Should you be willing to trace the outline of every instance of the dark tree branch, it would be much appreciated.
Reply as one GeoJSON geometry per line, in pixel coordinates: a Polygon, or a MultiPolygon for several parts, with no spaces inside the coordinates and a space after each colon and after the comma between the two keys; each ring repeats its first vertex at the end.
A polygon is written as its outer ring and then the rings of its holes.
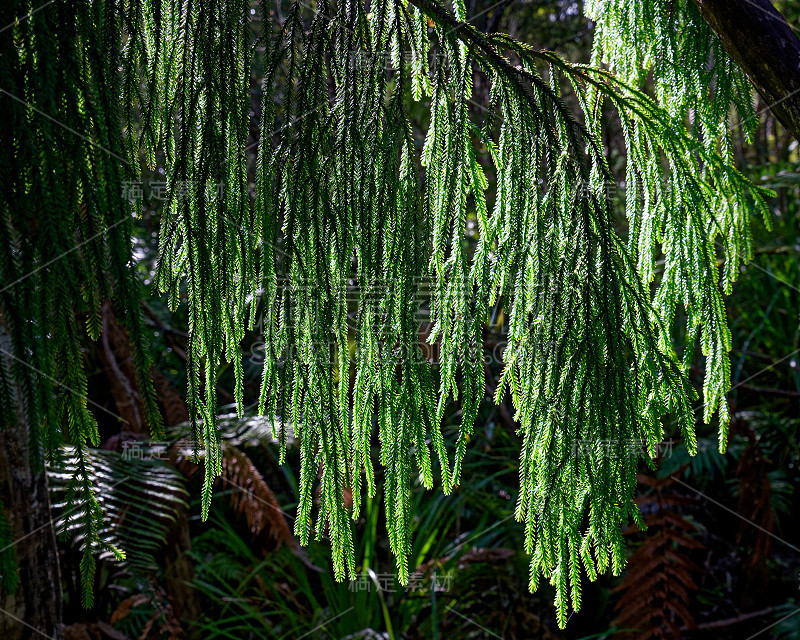
{"type": "Polygon", "coordinates": [[[496,9],[492,15],[491,19],[488,24],[485,30],[484,30],[486,34],[493,32],[497,26],[504,11],[514,0],[505,0],[496,9]]]}
{"type": "Polygon", "coordinates": [[[705,20],[716,34],[727,52],[746,74],[775,116],[794,137],[800,141],[800,39],[769,0],[694,0],[705,20]]]}
{"type": "Polygon", "coordinates": [[[738,388],[765,394],[783,396],[791,398],[800,398],[800,392],[775,388],[763,387],[741,383],[737,385],[738,388]]]}

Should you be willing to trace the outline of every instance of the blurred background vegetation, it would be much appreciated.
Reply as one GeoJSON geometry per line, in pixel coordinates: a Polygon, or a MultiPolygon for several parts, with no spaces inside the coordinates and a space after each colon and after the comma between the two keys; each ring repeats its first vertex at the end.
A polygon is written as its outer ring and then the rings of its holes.
{"type": "MultiPolygon", "coordinates": [[[[488,389],[465,464],[462,483],[450,497],[418,487],[415,493],[414,548],[409,564],[417,569],[411,585],[403,588],[394,581],[380,495],[369,501],[356,526],[360,579],[354,583],[335,583],[325,539],[301,549],[291,534],[297,490],[298,452],[291,446],[282,465],[267,420],[224,418],[225,462],[208,522],[199,521],[201,470],[188,461],[184,405],[186,317],[180,309],[173,314],[150,287],[157,244],[159,170],[143,173],[145,212],[138,223],[137,258],[142,277],[141,299],[151,330],[156,364],[153,371],[169,431],[168,440],[157,444],[146,440],[145,429],[120,432],[120,423],[98,414],[104,446],[94,453],[104,505],[110,517],[108,534],[129,554],[122,564],[106,558],[98,572],[94,608],[81,608],[77,544],[65,529],[60,544],[67,638],[247,639],[252,638],[528,638],[800,638],[800,501],[795,490],[800,479],[800,155],[797,144],[765,109],[754,141],[736,144],[737,163],[746,175],[775,191],[772,232],[754,220],[756,255],[726,300],[733,339],[731,404],[735,415],[727,454],[717,453],[715,424],[698,424],[699,455],[690,459],[676,435],[672,448],[664,448],[656,470],[640,469],[640,503],[649,530],[628,530],[630,559],[624,574],[584,583],[583,610],[572,615],[565,632],[558,631],[548,585],[530,595],[521,526],[513,520],[520,441],[508,397],[497,407],[490,399],[501,366],[495,355],[502,351],[502,316],[485,332],[488,389]]],[[[478,29],[504,31],[534,46],[555,50],[574,61],[589,61],[593,25],[583,18],[581,3],[557,0],[467,0],[467,14],[478,29]]],[[[91,400],[123,416],[131,402],[126,337],[106,308],[103,340],[86,344],[91,400]]],[[[248,383],[245,396],[252,414],[261,378],[261,344],[256,331],[242,345],[248,383]]],[[[56,506],[69,470],[69,459],[49,472],[56,506]]],[[[800,1],[774,2],[792,25],[800,24],[800,1]]],[[[611,133],[606,141],[612,169],[625,146],[611,133]]],[[[258,68],[253,69],[252,123],[259,122],[258,68]]],[[[223,376],[218,389],[220,402],[232,402],[232,381],[223,376]]],[[[481,83],[476,79],[475,116],[482,116],[481,83]]],[[[690,374],[700,387],[703,361],[699,356],[690,374]]],[[[449,420],[458,424],[458,406],[450,407],[449,420]]],[[[417,118],[425,120],[425,106],[419,104],[417,118]]]]}

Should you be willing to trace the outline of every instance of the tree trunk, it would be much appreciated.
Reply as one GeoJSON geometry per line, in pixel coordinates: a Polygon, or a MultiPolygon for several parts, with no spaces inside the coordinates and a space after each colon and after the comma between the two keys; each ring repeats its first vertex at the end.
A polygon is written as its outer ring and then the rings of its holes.
{"type": "Polygon", "coordinates": [[[0,637],[4,640],[22,640],[48,638],[61,639],[61,587],[57,549],[51,516],[47,481],[44,468],[35,469],[31,462],[28,432],[24,413],[18,401],[16,424],[4,430],[0,428],[0,493],[6,517],[11,527],[11,544],[15,553],[18,570],[18,587],[14,592],[0,596],[0,637]]]}
{"type": "Polygon", "coordinates": [[[754,86],[777,118],[796,140],[800,141],[800,39],[769,0],[694,0],[705,20],[716,34],[730,56],[747,75],[754,86]]]}

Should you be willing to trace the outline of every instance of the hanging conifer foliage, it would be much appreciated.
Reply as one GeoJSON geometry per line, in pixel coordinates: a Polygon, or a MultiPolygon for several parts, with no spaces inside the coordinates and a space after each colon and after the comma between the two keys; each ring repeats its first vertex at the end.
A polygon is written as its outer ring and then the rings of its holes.
{"type": "Polygon", "coordinates": [[[696,338],[707,360],[702,399],[705,420],[719,416],[721,449],[727,435],[730,339],[722,296],[751,255],[749,224],[754,213],[768,222],[764,190],[753,185],[730,163],[726,124],[731,102],[750,116],[748,86],[686,1],[668,21],[655,1],[587,3],[599,22],[595,63],[581,66],[499,34],[483,34],[467,23],[463,1],[420,0],[287,2],[279,20],[270,3],[239,0],[74,0],[34,12],[29,2],[5,2],[1,21],[11,25],[0,40],[1,101],[13,125],[2,129],[0,184],[0,313],[11,344],[0,373],[3,420],[14,420],[15,394],[20,393],[38,458],[56,455],[61,443],[74,445],[74,495],[81,495],[80,521],[86,538],[85,585],[91,585],[93,550],[103,545],[100,507],[92,497],[89,446],[97,446],[97,426],[87,403],[80,334],[98,338],[101,304],[109,298],[131,337],[135,367],[155,438],[160,429],[130,255],[134,206],[123,186],[162,153],[169,187],[160,229],[157,289],[188,308],[187,395],[198,454],[206,465],[201,515],[208,516],[213,479],[222,471],[222,454],[215,430],[217,374],[223,363],[234,365],[238,410],[244,405],[240,343],[248,329],[263,327],[266,350],[259,412],[274,418],[276,435],[284,444],[290,422],[302,453],[296,533],[305,544],[311,536],[330,536],[337,580],[355,574],[352,523],[377,480],[370,444],[377,430],[385,487],[388,534],[401,583],[409,577],[412,476],[449,493],[459,484],[461,465],[485,389],[481,329],[495,305],[502,304],[509,318],[509,336],[497,398],[510,391],[522,437],[516,517],[524,523],[532,590],[544,576],[555,585],[560,626],[570,605],[579,609],[581,573],[619,572],[625,561],[622,524],[643,523],[633,499],[641,454],[625,443],[645,442],[644,458],[653,458],[668,415],[694,452],[694,395],[686,374],[696,338]],[[618,232],[606,184],[614,180],[603,152],[604,122],[610,108],[621,125],[626,146],[625,190],[626,238],[618,232]],[[255,192],[248,190],[249,112],[254,58],[263,73],[255,192]],[[431,283],[432,332],[441,349],[435,367],[421,354],[416,307],[424,283],[431,283]],[[446,405],[454,400],[462,406],[460,429],[451,450],[441,429],[446,405]],[[671,334],[677,308],[685,309],[690,338],[679,359],[671,334]],[[478,74],[492,86],[484,116],[473,115],[473,80],[478,74]],[[412,104],[423,102],[430,113],[421,132],[409,116],[412,104]],[[467,249],[467,214],[477,215],[477,248],[467,249]],[[649,70],[657,75],[655,98],[640,88],[649,70]],[[626,55],[631,40],[644,47],[640,56],[626,55]],[[342,496],[352,489],[351,509],[342,496]]]}

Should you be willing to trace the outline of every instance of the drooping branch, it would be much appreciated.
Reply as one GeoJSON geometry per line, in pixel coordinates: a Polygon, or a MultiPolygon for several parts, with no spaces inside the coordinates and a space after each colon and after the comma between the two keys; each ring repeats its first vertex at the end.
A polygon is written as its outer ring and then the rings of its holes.
{"type": "Polygon", "coordinates": [[[800,141],[800,39],[790,26],[769,0],[694,0],[704,18],[719,38],[725,49],[747,75],[754,86],[769,106],[775,116],[796,139],[800,141]]]}

